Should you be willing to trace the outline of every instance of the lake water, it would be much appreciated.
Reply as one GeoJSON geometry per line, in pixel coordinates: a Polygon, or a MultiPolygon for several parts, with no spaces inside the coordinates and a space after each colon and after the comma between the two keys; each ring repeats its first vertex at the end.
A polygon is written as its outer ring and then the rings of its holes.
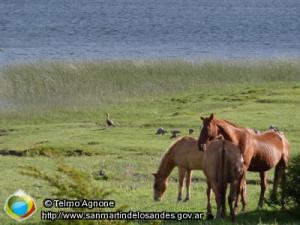
{"type": "Polygon", "coordinates": [[[0,64],[29,61],[40,59],[105,59],[138,58],[181,58],[188,59],[211,58],[255,58],[300,57],[300,0],[294,0],[137,0],[0,0],[0,64]]]}

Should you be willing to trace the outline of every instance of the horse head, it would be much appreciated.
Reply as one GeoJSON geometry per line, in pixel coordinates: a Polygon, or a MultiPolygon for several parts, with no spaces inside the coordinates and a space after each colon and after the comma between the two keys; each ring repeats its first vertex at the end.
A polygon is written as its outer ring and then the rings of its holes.
{"type": "Polygon", "coordinates": [[[202,121],[202,127],[198,141],[198,147],[200,151],[206,151],[207,146],[212,140],[217,139],[222,139],[224,138],[222,132],[224,130],[223,128],[218,122],[215,118],[213,112],[209,117],[205,118],[204,117],[200,117],[202,121]]]}
{"type": "Polygon", "coordinates": [[[157,173],[152,173],[152,174],[154,177],[154,183],[153,187],[154,193],[154,197],[153,197],[155,201],[159,201],[161,200],[163,195],[167,188],[167,179],[159,176],[157,173]]]}

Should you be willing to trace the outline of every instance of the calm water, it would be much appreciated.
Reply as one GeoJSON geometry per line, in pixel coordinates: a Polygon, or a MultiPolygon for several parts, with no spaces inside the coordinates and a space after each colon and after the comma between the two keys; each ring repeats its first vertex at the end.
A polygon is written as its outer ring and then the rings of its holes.
{"type": "Polygon", "coordinates": [[[70,59],[153,58],[184,58],[188,59],[209,58],[247,58],[276,57],[300,57],[300,0],[175,0],[26,0],[0,0],[0,64],[40,59],[70,59]]]}

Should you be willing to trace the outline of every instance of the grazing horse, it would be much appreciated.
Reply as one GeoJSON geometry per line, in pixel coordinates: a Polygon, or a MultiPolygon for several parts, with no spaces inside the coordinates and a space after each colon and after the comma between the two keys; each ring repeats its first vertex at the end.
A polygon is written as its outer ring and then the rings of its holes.
{"type": "MultiPolygon", "coordinates": [[[[226,140],[213,140],[204,152],[203,157],[203,171],[207,178],[207,183],[208,189],[212,188],[216,198],[217,208],[217,218],[224,218],[226,213],[226,195],[227,183],[230,183],[230,193],[228,197],[228,201],[230,208],[230,212],[232,221],[235,221],[236,212],[236,208],[233,207],[233,202],[237,201],[238,196],[240,192],[240,189],[244,171],[243,158],[239,148],[232,143],[226,140]]],[[[210,201],[208,198],[207,212],[208,218],[212,216],[210,201]]]]}
{"type": "MultiPolygon", "coordinates": [[[[171,145],[162,158],[157,172],[153,173],[154,179],[154,200],[159,201],[162,197],[167,188],[168,178],[174,167],[178,167],[179,175],[179,188],[177,201],[182,201],[182,193],[184,178],[186,179],[186,194],[185,201],[188,201],[190,198],[190,186],[191,182],[192,170],[202,170],[202,160],[203,152],[198,151],[197,139],[192,137],[186,136],[181,138],[180,138],[171,145]]],[[[210,190],[209,193],[210,196],[210,190]]]]}
{"type": "MultiPolygon", "coordinates": [[[[203,121],[203,126],[198,141],[198,145],[200,150],[206,149],[208,144],[217,137],[221,136],[225,139],[233,143],[238,146],[243,156],[245,170],[256,172],[260,172],[261,186],[261,191],[258,206],[260,209],[263,205],[264,195],[267,185],[266,172],[267,171],[275,166],[275,171],[272,195],[275,199],[278,187],[284,177],[289,157],[289,144],[283,133],[275,132],[271,130],[256,134],[247,128],[243,128],[225,120],[216,119],[212,113],[209,118],[200,117],[203,121]]],[[[246,204],[246,188],[245,172],[243,182],[241,188],[241,192],[244,208],[246,204]]],[[[236,201],[236,208],[239,201],[236,201]]]]}

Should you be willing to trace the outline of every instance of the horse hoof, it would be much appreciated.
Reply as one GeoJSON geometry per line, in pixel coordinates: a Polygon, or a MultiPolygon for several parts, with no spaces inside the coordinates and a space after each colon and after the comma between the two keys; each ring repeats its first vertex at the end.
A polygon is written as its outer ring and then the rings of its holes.
{"type": "MultiPolygon", "coordinates": [[[[235,212],[238,212],[239,207],[237,206],[235,206],[234,209],[235,212]]],[[[243,206],[242,210],[242,212],[244,208],[243,206]]]]}
{"type": "Polygon", "coordinates": [[[207,220],[213,220],[214,218],[213,214],[209,213],[207,215],[207,220]]]}
{"type": "Polygon", "coordinates": [[[270,197],[270,200],[274,203],[276,204],[279,203],[278,199],[276,195],[277,194],[272,193],[270,197]]]}
{"type": "Polygon", "coordinates": [[[183,202],[185,202],[189,201],[189,198],[185,198],[183,202]]]}
{"type": "MultiPolygon", "coordinates": [[[[241,212],[245,212],[246,210],[246,205],[242,206],[241,212]]],[[[238,212],[238,210],[237,208],[235,212],[238,212]]]]}
{"type": "Polygon", "coordinates": [[[258,205],[257,210],[262,210],[263,209],[263,205],[258,205]]]}

